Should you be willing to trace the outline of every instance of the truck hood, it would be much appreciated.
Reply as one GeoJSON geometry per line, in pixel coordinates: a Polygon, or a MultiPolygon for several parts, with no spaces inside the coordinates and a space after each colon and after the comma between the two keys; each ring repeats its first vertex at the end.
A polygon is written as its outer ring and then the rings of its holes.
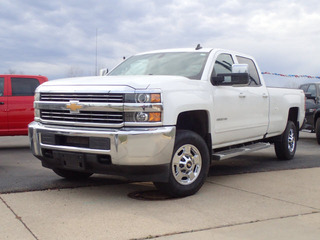
{"type": "Polygon", "coordinates": [[[118,86],[127,87],[131,88],[135,90],[144,90],[150,88],[163,88],[173,83],[191,81],[198,81],[196,80],[191,80],[185,77],[175,76],[149,76],[151,75],[136,76],[130,75],[132,76],[102,76],[92,77],[70,78],[49,81],[41,85],[41,89],[49,88],[54,87],[52,88],[57,88],[58,86],[65,87],[70,87],[74,86],[79,87],[83,86],[84,87],[88,86],[88,87],[92,88],[96,86],[104,87],[111,86],[115,87],[118,86]]]}

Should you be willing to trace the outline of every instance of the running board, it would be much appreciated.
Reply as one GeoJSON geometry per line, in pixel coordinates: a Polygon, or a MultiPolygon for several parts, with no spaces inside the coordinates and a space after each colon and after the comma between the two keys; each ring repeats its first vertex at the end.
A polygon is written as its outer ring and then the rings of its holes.
{"type": "Polygon", "coordinates": [[[226,159],[234,157],[240,155],[255,151],[263,149],[270,147],[270,143],[266,143],[261,142],[253,144],[244,146],[243,146],[236,148],[234,148],[218,152],[215,152],[212,156],[212,160],[217,160],[217,161],[226,159]]]}

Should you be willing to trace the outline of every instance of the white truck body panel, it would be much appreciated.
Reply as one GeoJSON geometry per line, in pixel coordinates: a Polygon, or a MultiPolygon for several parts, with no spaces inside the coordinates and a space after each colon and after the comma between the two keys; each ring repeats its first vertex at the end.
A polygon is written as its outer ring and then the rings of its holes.
{"type": "Polygon", "coordinates": [[[272,88],[268,88],[269,93],[270,97],[270,111],[269,116],[270,120],[268,130],[268,135],[271,136],[279,135],[283,130],[285,128],[286,122],[288,118],[288,109],[293,108],[299,108],[298,116],[299,122],[299,130],[302,126],[305,114],[304,104],[304,94],[300,90],[296,89],[272,88]]]}

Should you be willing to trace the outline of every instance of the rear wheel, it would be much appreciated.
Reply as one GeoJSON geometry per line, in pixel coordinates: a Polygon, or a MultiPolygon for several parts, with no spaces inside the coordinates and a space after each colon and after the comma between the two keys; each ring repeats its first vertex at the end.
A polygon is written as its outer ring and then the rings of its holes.
{"type": "Polygon", "coordinates": [[[294,157],[296,149],[297,143],[297,129],[295,125],[292,121],[288,121],[287,124],[286,128],[282,135],[278,137],[275,141],[274,145],[276,154],[279,160],[290,160],[294,157]]]}
{"type": "Polygon", "coordinates": [[[67,179],[74,180],[81,180],[89,178],[93,173],[80,172],[69,170],[64,169],[60,169],[56,168],[57,169],[52,169],[56,174],[67,179]]]}
{"type": "Polygon", "coordinates": [[[209,168],[209,154],[207,146],[204,140],[197,134],[191,131],[184,130],[177,131],[174,149],[173,154],[171,161],[169,177],[169,181],[165,183],[155,182],[155,186],[161,191],[173,197],[183,197],[195,194],[199,190],[203,184],[207,176],[209,168]]]}
{"type": "Polygon", "coordinates": [[[316,135],[317,143],[320,144],[320,118],[317,118],[316,122],[315,131],[316,135]]]}

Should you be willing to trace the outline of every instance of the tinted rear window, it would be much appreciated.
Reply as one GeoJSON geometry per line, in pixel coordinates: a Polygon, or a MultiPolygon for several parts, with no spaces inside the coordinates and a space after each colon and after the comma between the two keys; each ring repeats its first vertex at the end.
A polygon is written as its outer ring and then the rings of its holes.
{"type": "Polygon", "coordinates": [[[4,78],[0,78],[0,96],[3,96],[4,92],[4,78]]]}
{"type": "Polygon", "coordinates": [[[13,78],[11,79],[12,91],[12,96],[33,96],[36,88],[40,85],[38,80],[33,78],[13,78]]]}

